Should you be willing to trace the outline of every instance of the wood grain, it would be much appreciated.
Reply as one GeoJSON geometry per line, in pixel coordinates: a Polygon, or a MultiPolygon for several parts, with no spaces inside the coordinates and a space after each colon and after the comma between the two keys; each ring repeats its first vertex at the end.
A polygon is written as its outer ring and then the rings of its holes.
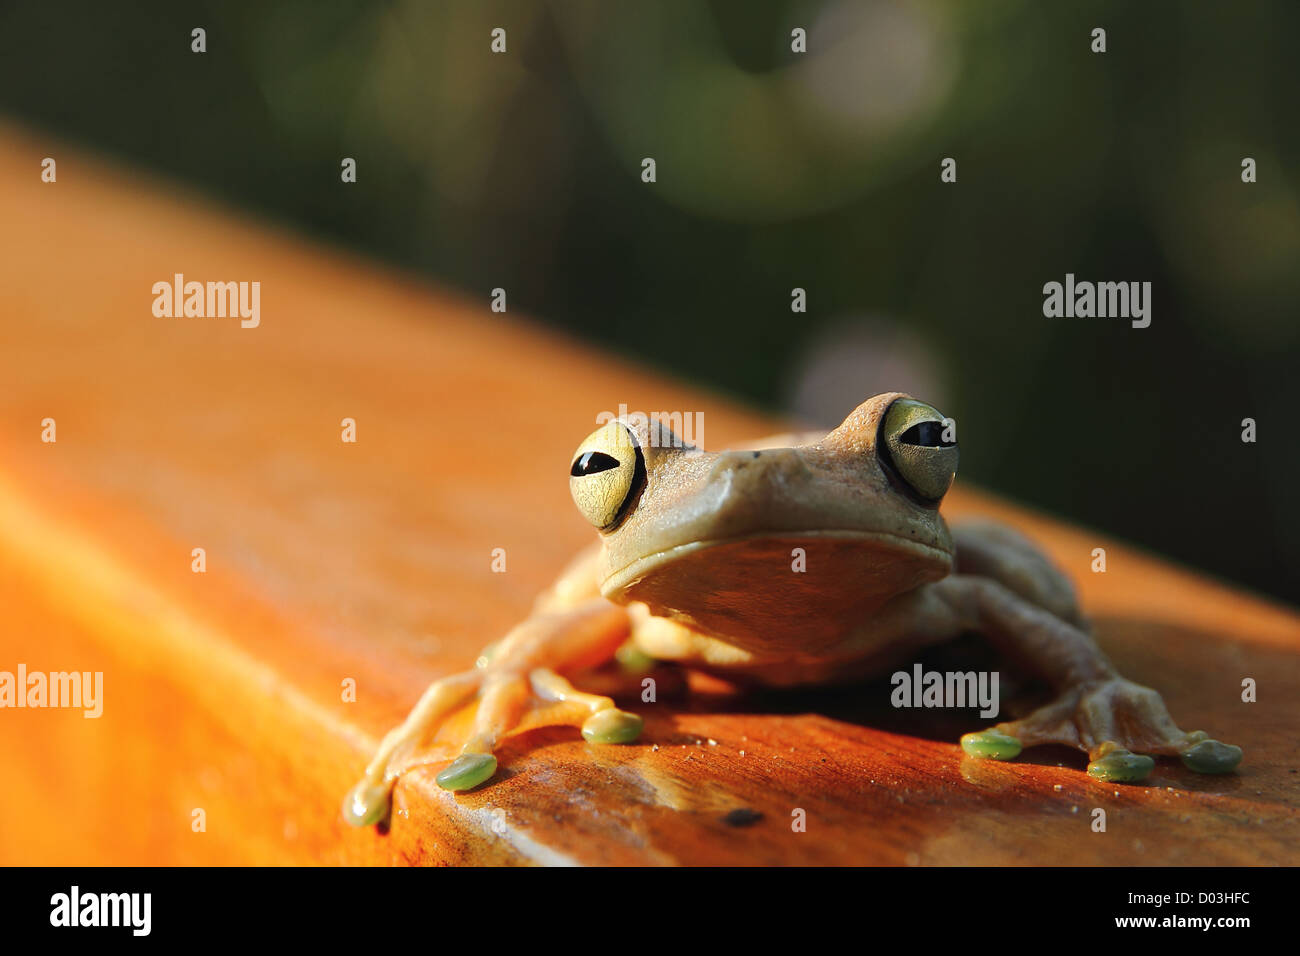
{"type": "Polygon", "coordinates": [[[98,721],[69,710],[0,710],[0,863],[532,863],[647,864],[1300,863],[1300,765],[1295,727],[1300,690],[1300,620],[1295,613],[959,485],[947,513],[993,512],[1034,534],[1078,581],[1102,642],[1129,676],[1162,689],[1176,718],[1245,747],[1240,775],[1207,779],[1162,762],[1148,787],[1118,788],[1089,781],[1076,753],[1033,755],[1029,766],[966,761],[954,741],[980,719],[890,710],[879,687],[819,694],[744,695],[697,678],[690,693],[639,706],[648,729],[636,747],[591,749],[569,728],[538,728],[509,740],[499,781],[456,797],[433,786],[434,764],[403,778],[387,833],[348,829],[338,805],[378,739],[434,677],[467,667],[481,647],[515,623],[589,533],[570,505],[563,476],[568,455],[602,409],[703,409],[709,447],[760,435],[780,424],[540,328],[384,269],[216,209],[198,197],[139,179],[33,133],[1,128],[0,457],[0,670],[103,670],[106,701],[98,721]],[[262,282],[261,327],[242,330],[236,320],[154,318],[151,286],[180,272],[198,280],[262,282]],[[59,182],[40,183],[39,161],[58,157],[59,182]],[[1108,573],[1089,573],[1092,547],[1108,548],[1108,573]],[[1240,702],[1242,677],[1259,681],[1259,702],[1240,702]],[[343,417],[357,420],[358,443],[339,441],[343,417]],[[1108,810],[1107,833],[1090,832],[1092,808],[1108,810]],[[58,443],[39,441],[44,417],[57,419],[58,443]],[[507,549],[508,573],[489,572],[495,547],[507,549]],[[193,547],[206,548],[208,573],[191,572],[193,547]],[[807,833],[791,831],[794,810],[806,811],[807,833]],[[341,700],[345,679],[357,681],[356,703],[341,700]],[[206,831],[191,829],[194,808],[206,811],[206,831]]]}

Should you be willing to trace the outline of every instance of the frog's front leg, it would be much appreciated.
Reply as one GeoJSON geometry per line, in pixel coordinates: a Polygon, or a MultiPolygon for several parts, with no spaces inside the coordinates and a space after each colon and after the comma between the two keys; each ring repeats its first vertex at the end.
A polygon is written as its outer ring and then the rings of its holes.
{"type": "Polygon", "coordinates": [[[361,780],[347,795],[343,810],[346,820],[358,827],[378,822],[386,816],[393,786],[403,767],[403,758],[447,716],[477,695],[478,704],[471,730],[457,758],[436,777],[440,787],[456,791],[469,789],[491,778],[498,764],[492,753],[503,738],[518,726],[530,706],[566,701],[579,705],[583,737],[594,743],[624,743],[635,739],[641,731],[641,718],[617,709],[612,698],[579,692],[556,671],[592,667],[609,659],[628,636],[629,624],[627,610],[598,597],[584,600],[572,606],[542,610],[517,627],[481,657],[476,668],[441,679],[429,687],[403,723],[386,735],[361,780]]]}
{"type": "Polygon", "coordinates": [[[1210,739],[1204,732],[1184,732],[1172,720],[1159,693],[1121,677],[1087,631],[1034,604],[992,578],[957,574],[927,587],[927,601],[938,601],[956,627],[980,631],[1004,651],[1022,660],[1049,681],[1059,696],[1021,720],[1000,723],[990,730],[964,735],[963,748],[971,756],[1012,760],[1025,747],[1054,743],[1080,748],[1089,755],[1088,774],[1111,782],[1135,782],[1147,777],[1155,763],[1148,754],[1179,756],[1192,771],[1217,774],[1234,770],[1242,756],[1240,748],[1210,739]]]}

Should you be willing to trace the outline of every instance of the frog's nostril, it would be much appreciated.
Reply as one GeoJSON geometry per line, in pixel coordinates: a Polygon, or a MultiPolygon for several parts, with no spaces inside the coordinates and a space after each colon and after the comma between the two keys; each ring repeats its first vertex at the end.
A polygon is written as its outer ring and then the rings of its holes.
{"type": "Polygon", "coordinates": [[[709,474],[710,479],[729,477],[744,465],[737,462],[734,453],[724,453],[719,456],[710,469],[709,474]]]}

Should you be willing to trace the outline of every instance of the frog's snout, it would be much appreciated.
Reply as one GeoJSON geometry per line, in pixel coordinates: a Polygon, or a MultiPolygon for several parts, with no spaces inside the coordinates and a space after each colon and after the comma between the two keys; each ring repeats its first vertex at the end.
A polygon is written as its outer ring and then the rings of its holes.
{"type": "Polygon", "coordinates": [[[719,455],[709,474],[709,481],[725,481],[734,486],[739,485],[755,489],[764,486],[777,485],[805,480],[811,475],[811,470],[798,450],[791,448],[724,452],[719,455]]]}
{"type": "Polygon", "coordinates": [[[808,491],[814,473],[795,448],[722,452],[709,471],[707,484],[712,493],[712,508],[717,528],[730,533],[748,533],[773,525],[787,527],[792,520],[795,525],[816,523],[821,515],[809,512],[808,507],[817,498],[808,491]]]}

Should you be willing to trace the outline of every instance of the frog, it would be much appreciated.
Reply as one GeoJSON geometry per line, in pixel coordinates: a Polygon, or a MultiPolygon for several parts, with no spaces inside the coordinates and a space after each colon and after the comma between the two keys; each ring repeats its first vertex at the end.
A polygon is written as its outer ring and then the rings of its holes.
{"type": "Polygon", "coordinates": [[[970,760],[1013,761],[1026,749],[1056,743],[1085,752],[1088,776],[1109,784],[1139,784],[1154,770],[1156,757],[1177,758],[1194,772],[1232,773],[1243,758],[1241,748],[1176,725],[1158,691],[1123,678],[1097,643],[1069,579],[1030,539],[1006,525],[975,517],[949,525],[939,511],[958,471],[955,422],[904,392],[885,392],[862,402],[834,430],[777,437],[713,453],[681,440],[662,417],[627,415],[607,420],[581,442],[569,461],[570,496],[598,536],[538,598],[531,614],[478,657],[473,667],[432,682],[403,722],[386,734],[360,780],[344,798],[343,817],[358,827],[382,822],[390,812],[392,790],[414,750],[454,712],[473,704],[473,719],[456,756],[435,778],[439,787],[458,793],[481,786],[498,774],[497,748],[532,712],[558,707],[592,745],[629,745],[641,737],[643,719],[616,706],[614,696],[581,690],[582,678],[615,661],[695,668],[741,685],[804,687],[862,683],[937,645],[974,632],[1038,677],[1050,691],[1047,702],[1021,717],[965,733],[958,744],[970,760]]]}

